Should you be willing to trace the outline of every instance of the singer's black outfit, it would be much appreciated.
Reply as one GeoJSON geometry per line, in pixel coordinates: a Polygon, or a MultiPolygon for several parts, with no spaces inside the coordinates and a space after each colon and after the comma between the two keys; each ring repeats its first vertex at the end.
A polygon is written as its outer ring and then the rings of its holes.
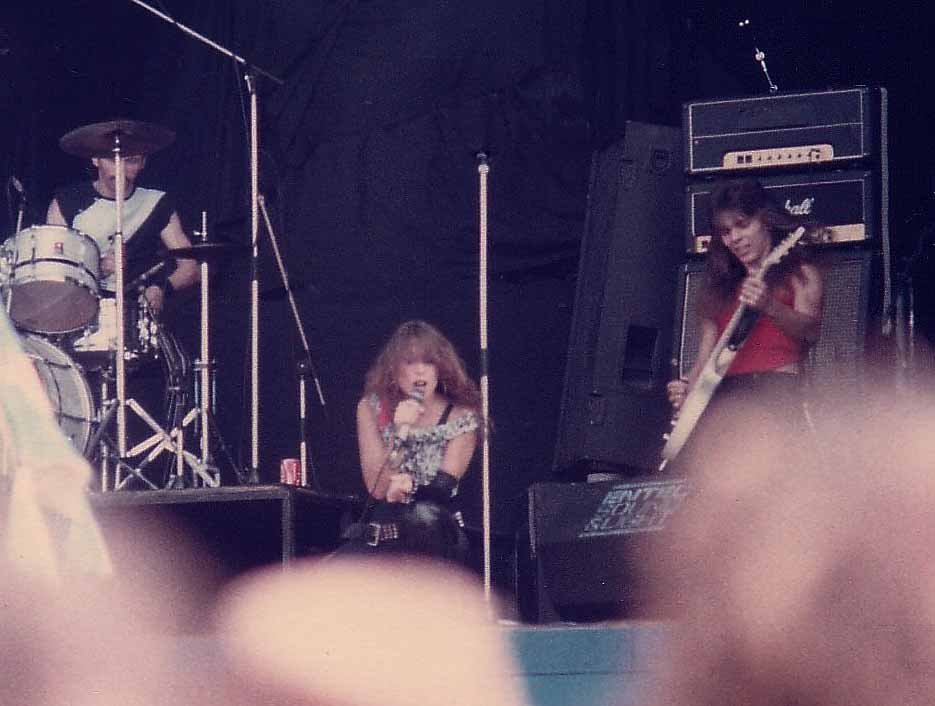
{"type": "MultiPolygon", "coordinates": [[[[337,551],[338,556],[368,554],[401,553],[435,557],[458,562],[467,561],[468,544],[460,512],[456,510],[457,487],[452,488],[447,501],[420,500],[418,489],[436,481],[448,442],[455,437],[477,430],[479,423],[478,416],[472,411],[450,420],[453,405],[449,404],[437,424],[429,427],[410,429],[400,447],[402,459],[398,467],[384,472],[403,472],[412,475],[415,491],[410,502],[392,503],[380,501],[369,506],[360,522],[352,526],[348,536],[349,541],[337,551]]],[[[378,397],[368,399],[381,421],[381,435],[388,444],[392,443],[397,433],[389,421],[389,411],[378,397]]]]}
{"type": "MultiPolygon", "coordinates": [[[[150,268],[159,263],[160,255],[165,249],[160,237],[176,208],[166,192],[137,186],[124,202],[124,251],[125,257],[124,280],[128,286],[150,268]]],[[[99,194],[91,182],[82,182],[61,188],[55,194],[55,198],[68,226],[91,236],[97,243],[102,256],[110,249],[116,229],[116,201],[99,194]]],[[[169,273],[165,269],[150,282],[163,287],[169,273]]],[[[101,283],[102,293],[112,292],[112,277],[101,283]]]]}

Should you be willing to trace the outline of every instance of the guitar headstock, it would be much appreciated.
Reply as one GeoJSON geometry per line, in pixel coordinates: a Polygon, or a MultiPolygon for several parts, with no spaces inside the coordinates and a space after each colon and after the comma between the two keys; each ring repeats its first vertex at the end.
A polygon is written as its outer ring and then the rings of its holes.
{"type": "Polygon", "coordinates": [[[768,268],[778,263],[802,238],[806,231],[805,226],[801,226],[788,235],[769,252],[764,259],[761,268],[761,273],[765,273],[768,268]]]}

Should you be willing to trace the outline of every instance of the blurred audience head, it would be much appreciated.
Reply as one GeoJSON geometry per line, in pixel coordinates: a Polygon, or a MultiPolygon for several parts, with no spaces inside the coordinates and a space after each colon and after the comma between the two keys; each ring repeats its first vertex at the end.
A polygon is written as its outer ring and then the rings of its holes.
{"type": "Polygon", "coordinates": [[[700,471],[691,501],[680,516],[651,574],[656,599],[680,617],[659,685],[647,702],[662,706],[720,706],[724,704],[892,706],[930,703],[935,689],[935,567],[931,557],[935,539],[935,396],[932,391],[900,392],[890,385],[868,385],[824,396],[811,408],[816,434],[793,440],[737,417],[734,435],[719,440],[723,463],[700,471]]]}
{"type": "Polygon", "coordinates": [[[288,572],[271,572],[246,579],[229,592],[222,624],[223,635],[238,670],[244,670],[275,694],[288,694],[304,703],[334,706],[511,706],[523,703],[502,633],[490,623],[490,610],[475,579],[432,562],[396,558],[369,562],[325,561],[288,572]]]}

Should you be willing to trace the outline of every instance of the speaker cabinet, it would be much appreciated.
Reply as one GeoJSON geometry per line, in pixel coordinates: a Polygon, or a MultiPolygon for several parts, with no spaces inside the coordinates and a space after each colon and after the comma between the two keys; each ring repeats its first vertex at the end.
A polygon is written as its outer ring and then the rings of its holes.
{"type": "MultiPolygon", "coordinates": [[[[880,221],[878,174],[870,169],[758,177],[759,181],[775,201],[791,213],[812,218],[824,225],[824,234],[829,242],[842,244],[864,241],[877,241],[886,229],[880,221]]],[[[686,250],[692,253],[706,252],[712,233],[710,198],[717,182],[706,181],[689,184],[686,191],[686,250]]]]}
{"type": "Polygon", "coordinates": [[[588,208],[582,246],[554,464],[555,471],[609,469],[630,473],[655,466],[660,430],[666,427],[669,411],[663,387],[669,376],[673,306],[678,286],[678,267],[683,257],[683,194],[680,131],[675,128],[628,122],[624,138],[596,154],[592,163],[588,208]]]}
{"type": "Polygon", "coordinates": [[[646,477],[595,483],[538,483],[529,488],[529,533],[517,570],[523,584],[518,587],[522,617],[530,622],[591,621],[618,618],[641,618],[664,617],[665,608],[648,593],[644,578],[646,565],[667,548],[666,532],[672,517],[690,497],[690,485],[683,479],[646,477]]]}
{"type": "MultiPolygon", "coordinates": [[[[824,300],[820,338],[809,350],[808,369],[811,379],[827,384],[851,383],[857,380],[867,348],[871,324],[878,314],[881,294],[878,274],[879,268],[879,254],[866,250],[829,250],[815,256],[815,262],[823,274],[824,300]]],[[[697,358],[700,336],[697,316],[703,277],[704,260],[698,259],[683,265],[679,290],[675,336],[675,357],[679,374],[685,377],[697,358]]]]}

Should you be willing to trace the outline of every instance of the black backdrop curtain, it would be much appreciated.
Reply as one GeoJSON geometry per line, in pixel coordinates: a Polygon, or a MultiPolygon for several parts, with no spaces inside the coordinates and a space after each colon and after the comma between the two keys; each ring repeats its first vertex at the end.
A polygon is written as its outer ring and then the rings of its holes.
{"type": "MultiPolygon", "coordinates": [[[[494,517],[498,529],[511,527],[526,486],[549,476],[572,307],[577,254],[584,219],[590,151],[617,137],[625,119],[676,124],[683,86],[674,62],[688,60],[679,3],[538,0],[457,2],[398,0],[315,2],[307,0],[204,0],[198,3],[165,0],[159,7],[287,81],[283,87],[260,79],[262,184],[296,292],[328,410],[311,403],[310,450],[323,488],[339,492],[360,492],[353,410],[367,366],[392,329],[407,318],[425,318],[447,332],[477,375],[477,151],[491,155],[491,360],[494,517]]],[[[120,115],[167,124],[179,133],[175,145],[152,160],[146,178],[174,189],[189,231],[207,209],[213,237],[248,241],[246,97],[234,63],[129,3],[110,1],[24,10],[24,20],[62,31],[77,22],[81,51],[65,42],[48,56],[34,47],[33,77],[39,73],[41,120],[29,139],[49,156],[34,168],[39,193],[81,173],[81,166],[54,151],[55,138],[76,125],[120,115]]],[[[276,478],[278,459],[298,453],[296,363],[302,356],[265,233],[261,236],[261,472],[267,481],[276,478]]],[[[237,456],[249,461],[246,395],[247,262],[230,261],[216,272],[212,286],[220,429],[237,456]]],[[[179,297],[172,316],[189,351],[197,351],[195,296],[179,297]]],[[[477,521],[479,477],[475,470],[464,484],[477,521]]]]}
{"type": "MultiPolygon", "coordinates": [[[[426,318],[447,332],[477,374],[477,151],[491,154],[491,365],[495,515],[499,527],[509,527],[526,485],[549,474],[572,305],[574,275],[586,201],[587,175],[591,146],[613,138],[626,118],[676,122],[669,57],[672,29],[661,5],[545,2],[346,2],[340,3],[212,2],[177,8],[181,20],[226,43],[287,81],[282,88],[260,80],[264,192],[268,195],[292,280],[299,284],[298,298],[327,403],[327,412],[312,404],[310,450],[323,487],[342,492],[360,491],[352,413],[367,365],[395,325],[408,318],[426,318]],[[597,57],[587,49],[595,41],[620,50],[597,57]]],[[[147,82],[162,81],[172,63],[177,67],[169,96],[160,96],[154,85],[140,93],[150,115],[167,104],[164,120],[175,122],[181,134],[176,150],[188,166],[173,175],[194,214],[205,201],[232,238],[246,239],[244,100],[232,66],[199,44],[172,40],[179,52],[162,51],[149,58],[147,82]]],[[[286,300],[273,295],[262,302],[261,459],[266,478],[276,473],[277,459],[294,454],[297,441],[295,364],[301,352],[286,300]]],[[[247,459],[242,352],[247,324],[245,264],[238,263],[218,287],[219,389],[223,428],[241,442],[247,459]]],[[[260,289],[274,295],[279,283],[264,236],[260,289]]],[[[475,470],[465,484],[477,508],[479,480],[475,470]]]]}

